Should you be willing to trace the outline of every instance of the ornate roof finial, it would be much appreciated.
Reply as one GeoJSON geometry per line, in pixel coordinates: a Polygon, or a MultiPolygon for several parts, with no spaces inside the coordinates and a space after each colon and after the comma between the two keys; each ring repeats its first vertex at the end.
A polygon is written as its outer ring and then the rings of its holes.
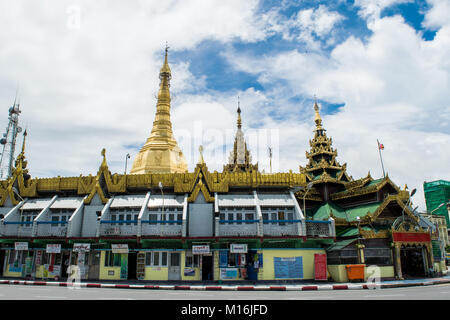
{"type": "Polygon", "coordinates": [[[316,126],[318,129],[322,129],[321,124],[322,126],[322,122],[321,117],[319,111],[319,106],[318,106],[316,97],[314,94],[314,98],[315,102],[314,104],[315,116],[315,120],[316,126]]]}
{"type": "Polygon", "coordinates": [[[202,164],[206,163],[204,162],[203,153],[204,150],[202,145],[199,146],[200,159],[199,163],[202,164]]]}
{"type": "Polygon", "coordinates": [[[239,95],[238,98],[238,107],[237,112],[238,114],[237,125],[240,130],[242,126],[241,113],[240,104],[239,95]]]}
{"type": "Polygon", "coordinates": [[[166,41],[165,54],[165,58],[164,63],[160,71],[160,78],[161,80],[164,76],[168,76],[169,80],[171,77],[171,70],[168,63],[168,51],[169,47],[166,41]]]}

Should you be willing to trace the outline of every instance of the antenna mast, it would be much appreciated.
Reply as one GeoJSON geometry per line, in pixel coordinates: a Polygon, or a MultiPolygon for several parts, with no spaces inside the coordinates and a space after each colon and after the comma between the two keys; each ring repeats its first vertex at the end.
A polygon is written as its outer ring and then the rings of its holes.
{"type": "Polygon", "coordinates": [[[16,142],[17,135],[22,131],[22,127],[18,126],[19,120],[19,115],[21,112],[19,108],[20,104],[17,100],[17,93],[13,106],[9,108],[8,125],[6,129],[6,133],[3,134],[3,138],[0,139],[0,144],[3,145],[3,148],[0,159],[0,178],[4,180],[8,179],[12,174],[13,165],[16,142]]]}

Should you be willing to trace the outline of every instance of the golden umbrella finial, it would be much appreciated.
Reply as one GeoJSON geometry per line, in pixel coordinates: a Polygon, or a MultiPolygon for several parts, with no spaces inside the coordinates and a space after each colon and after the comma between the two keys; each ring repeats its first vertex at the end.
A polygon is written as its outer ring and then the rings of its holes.
{"type": "Polygon", "coordinates": [[[199,150],[200,155],[200,159],[199,163],[202,164],[206,163],[204,162],[203,153],[204,149],[202,145],[200,145],[198,150],[199,150]]]}

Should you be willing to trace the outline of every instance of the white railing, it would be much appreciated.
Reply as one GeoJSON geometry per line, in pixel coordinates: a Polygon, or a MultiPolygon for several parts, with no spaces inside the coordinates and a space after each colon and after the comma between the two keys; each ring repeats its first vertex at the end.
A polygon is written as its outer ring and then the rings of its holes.
{"type": "Polygon", "coordinates": [[[279,223],[279,222],[274,223],[268,222],[270,223],[263,223],[263,235],[266,236],[284,236],[286,235],[299,236],[299,224],[302,222],[287,222],[283,223],[283,222],[279,223]]]}
{"type": "Polygon", "coordinates": [[[152,235],[159,236],[157,235],[164,236],[181,236],[182,234],[182,224],[171,224],[165,223],[167,224],[146,223],[142,223],[141,228],[142,236],[148,236],[152,235]]]}
{"type": "Polygon", "coordinates": [[[219,221],[218,234],[215,236],[257,236],[258,234],[258,227],[259,221],[255,221],[257,222],[247,223],[243,222],[239,223],[228,223],[224,222],[220,223],[219,221]]]}
{"type": "Polygon", "coordinates": [[[134,222],[133,222],[128,225],[125,222],[121,225],[117,223],[113,224],[114,223],[101,223],[100,226],[100,236],[137,236],[138,232],[138,227],[137,222],[135,226],[134,222]]]}

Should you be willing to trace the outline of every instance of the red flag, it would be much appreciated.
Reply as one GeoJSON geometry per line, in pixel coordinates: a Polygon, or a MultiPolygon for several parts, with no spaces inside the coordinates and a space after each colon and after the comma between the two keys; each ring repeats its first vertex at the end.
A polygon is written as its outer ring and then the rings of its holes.
{"type": "Polygon", "coordinates": [[[384,150],[384,145],[378,142],[378,141],[377,139],[378,146],[380,150],[384,150]]]}

